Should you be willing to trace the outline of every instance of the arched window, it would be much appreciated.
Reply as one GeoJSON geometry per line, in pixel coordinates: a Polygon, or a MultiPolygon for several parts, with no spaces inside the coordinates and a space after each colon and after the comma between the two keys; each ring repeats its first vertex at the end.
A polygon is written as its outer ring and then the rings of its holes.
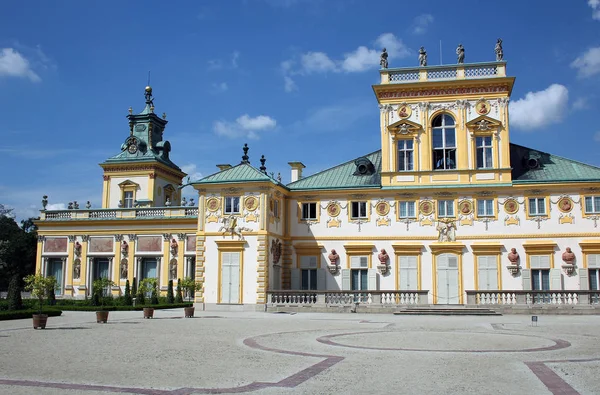
{"type": "Polygon", "coordinates": [[[448,169],[456,169],[456,142],[455,121],[449,114],[440,114],[434,118],[432,125],[433,129],[433,167],[435,170],[448,169]]]}

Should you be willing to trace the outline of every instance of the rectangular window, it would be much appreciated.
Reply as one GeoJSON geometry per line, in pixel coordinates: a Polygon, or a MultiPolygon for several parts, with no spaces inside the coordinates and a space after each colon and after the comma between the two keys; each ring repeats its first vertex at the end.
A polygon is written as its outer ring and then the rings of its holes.
{"type": "Polygon", "coordinates": [[[592,290],[596,291],[600,290],[599,286],[600,282],[600,269],[589,269],[588,273],[589,279],[589,289],[592,290]]]}
{"type": "Polygon", "coordinates": [[[279,200],[277,199],[276,198],[273,202],[273,216],[277,218],[279,218],[279,200]]]}
{"type": "Polygon", "coordinates": [[[456,145],[454,129],[433,129],[433,151],[434,169],[438,170],[449,169],[456,169],[456,145]]]}
{"type": "Polygon", "coordinates": [[[301,269],[301,290],[317,290],[317,269],[301,269]]]}
{"type": "MultiPolygon", "coordinates": [[[[351,272],[351,290],[368,290],[368,270],[364,269],[352,269],[351,272]]],[[[361,301],[361,298],[360,298],[355,301],[361,301]]]]}
{"type": "Polygon", "coordinates": [[[492,256],[477,256],[478,270],[478,290],[498,290],[498,280],[497,257],[492,255],[492,256]]]}
{"type": "Polygon", "coordinates": [[[418,290],[418,274],[417,265],[418,265],[416,256],[399,256],[398,259],[399,282],[398,282],[400,290],[418,290]]]}
{"type": "Polygon", "coordinates": [[[397,145],[398,143],[398,171],[410,171],[414,169],[413,160],[413,140],[398,140],[397,145]]]}
{"type": "Polygon", "coordinates": [[[413,201],[403,201],[399,202],[399,218],[414,218],[416,217],[415,206],[415,202],[413,201]]]}
{"type": "Polygon", "coordinates": [[[532,283],[532,290],[550,290],[550,269],[531,269],[532,283]]]}
{"type": "Polygon", "coordinates": [[[480,200],[477,200],[477,213],[478,217],[489,217],[494,216],[494,200],[492,199],[484,199],[480,200]]]}
{"type": "Polygon", "coordinates": [[[240,197],[225,197],[225,214],[238,214],[240,213],[240,209],[239,205],[240,201],[240,197]]]}
{"type": "Polygon", "coordinates": [[[316,220],[317,218],[317,210],[316,203],[314,202],[312,203],[303,203],[302,206],[302,214],[301,219],[304,220],[316,220]]]}
{"type": "Polygon", "coordinates": [[[532,216],[541,216],[546,215],[545,198],[529,198],[529,215],[532,216]]]}
{"type": "Polygon", "coordinates": [[[452,200],[439,200],[438,203],[438,217],[454,217],[454,201],[452,200]]]}
{"type": "Polygon", "coordinates": [[[133,191],[125,191],[123,195],[124,207],[127,208],[132,208],[133,206],[134,199],[133,196],[133,191]]]}
{"type": "Polygon", "coordinates": [[[368,257],[366,256],[351,256],[350,264],[352,269],[358,269],[363,268],[368,269],[368,257]]]}
{"type": "Polygon", "coordinates": [[[367,218],[367,206],[366,202],[352,202],[351,205],[351,218],[354,219],[362,219],[367,218]]]}
{"type": "Polygon", "coordinates": [[[589,197],[585,197],[585,213],[588,214],[599,214],[600,212],[600,196],[587,196],[589,197]]]}
{"type": "Polygon", "coordinates": [[[484,137],[476,137],[477,168],[493,168],[492,153],[492,136],[486,136],[484,137]]]}

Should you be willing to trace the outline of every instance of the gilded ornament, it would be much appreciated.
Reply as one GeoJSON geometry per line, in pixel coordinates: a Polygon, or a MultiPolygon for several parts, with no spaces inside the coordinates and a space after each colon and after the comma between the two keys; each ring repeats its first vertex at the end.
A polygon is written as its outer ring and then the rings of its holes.
{"type": "Polygon", "coordinates": [[[568,213],[572,211],[573,207],[573,201],[568,197],[564,197],[559,200],[557,205],[559,210],[564,213],[568,213]]]}
{"type": "Polygon", "coordinates": [[[517,213],[519,209],[519,204],[516,200],[511,198],[512,199],[507,199],[504,203],[504,209],[507,214],[512,214],[510,215],[517,213]]]}
{"type": "Polygon", "coordinates": [[[330,228],[336,227],[339,228],[341,227],[341,221],[335,218],[333,218],[327,221],[327,227],[330,228]]]}
{"type": "Polygon", "coordinates": [[[388,202],[382,201],[376,204],[376,211],[378,215],[382,216],[386,216],[389,212],[390,210],[390,206],[388,202]]]}
{"type": "Polygon", "coordinates": [[[488,101],[484,100],[479,100],[476,104],[475,109],[476,107],[476,112],[480,115],[487,115],[490,111],[490,105],[488,101]]]}
{"type": "Polygon", "coordinates": [[[473,204],[471,201],[467,200],[462,200],[464,201],[459,202],[459,208],[460,214],[461,214],[465,216],[470,215],[473,211],[473,204]]]}
{"type": "Polygon", "coordinates": [[[410,105],[404,103],[399,106],[397,111],[398,115],[401,119],[405,119],[410,117],[412,113],[412,109],[410,106],[410,105]]]}
{"type": "Polygon", "coordinates": [[[209,211],[214,212],[218,210],[220,206],[220,202],[218,198],[213,198],[215,197],[207,199],[206,206],[209,211]]]}
{"type": "Polygon", "coordinates": [[[433,203],[430,201],[422,201],[419,206],[419,210],[421,214],[427,216],[432,214],[433,212],[433,203]]]}
{"type": "Polygon", "coordinates": [[[253,196],[248,196],[244,201],[244,207],[249,211],[253,211],[257,209],[258,207],[258,200],[257,198],[253,196]]]}
{"type": "Polygon", "coordinates": [[[339,203],[331,202],[327,207],[327,212],[329,216],[333,217],[337,217],[341,212],[341,208],[339,203]]]}

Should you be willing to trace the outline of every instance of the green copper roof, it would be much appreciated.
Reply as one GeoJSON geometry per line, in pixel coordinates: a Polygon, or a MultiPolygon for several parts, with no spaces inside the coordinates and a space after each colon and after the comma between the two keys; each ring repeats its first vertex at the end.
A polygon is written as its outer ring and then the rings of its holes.
{"type": "Polygon", "coordinates": [[[528,183],[576,182],[600,182],[600,168],[579,162],[525,147],[515,144],[511,144],[510,151],[513,183],[517,184],[528,183]]]}
{"type": "Polygon", "coordinates": [[[197,181],[193,181],[192,184],[204,184],[227,183],[258,182],[264,182],[266,181],[278,184],[276,180],[263,173],[247,163],[241,163],[238,165],[230,168],[213,174],[203,178],[197,181]]]}
{"type": "Polygon", "coordinates": [[[356,161],[364,157],[360,157],[323,171],[291,183],[286,186],[291,190],[316,189],[341,189],[364,188],[381,188],[381,151],[379,150],[364,156],[374,165],[374,172],[369,175],[355,175],[357,168],[356,161]]]}

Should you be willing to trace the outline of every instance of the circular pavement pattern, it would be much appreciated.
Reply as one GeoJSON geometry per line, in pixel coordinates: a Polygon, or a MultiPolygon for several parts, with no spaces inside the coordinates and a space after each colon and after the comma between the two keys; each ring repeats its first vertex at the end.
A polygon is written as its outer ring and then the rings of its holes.
{"type": "Polygon", "coordinates": [[[333,334],[317,338],[318,342],[328,345],[359,349],[391,351],[447,352],[462,353],[537,352],[563,349],[571,346],[570,342],[560,339],[554,339],[531,335],[512,333],[441,331],[370,331],[368,332],[356,332],[333,334]],[[382,343],[389,347],[381,347],[382,343]]]}

